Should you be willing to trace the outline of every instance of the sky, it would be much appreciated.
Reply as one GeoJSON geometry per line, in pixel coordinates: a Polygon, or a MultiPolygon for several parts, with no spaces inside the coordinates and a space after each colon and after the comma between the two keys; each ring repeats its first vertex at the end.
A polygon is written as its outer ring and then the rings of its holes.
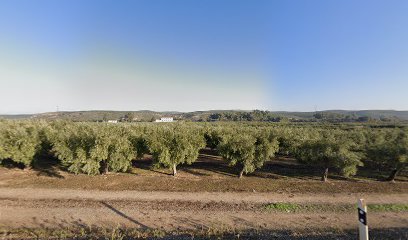
{"type": "Polygon", "coordinates": [[[121,110],[190,111],[218,109],[309,111],[333,109],[385,109],[408,110],[408,1],[404,0],[297,0],[274,1],[264,0],[203,0],[199,1],[183,0],[135,0],[131,1],[95,0],[0,0],[0,114],[31,113],[58,111],[93,110],[121,110]]]}

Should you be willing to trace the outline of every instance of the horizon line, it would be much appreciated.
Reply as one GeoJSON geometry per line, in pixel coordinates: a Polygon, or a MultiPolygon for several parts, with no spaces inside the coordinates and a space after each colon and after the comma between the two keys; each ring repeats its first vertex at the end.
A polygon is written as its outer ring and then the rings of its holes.
{"type": "Polygon", "coordinates": [[[61,113],[84,112],[140,112],[147,111],[145,112],[164,113],[172,112],[177,113],[188,113],[201,112],[220,111],[224,111],[247,112],[251,112],[256,110],[272,112],[281,112],[292,113],[296,112],[301,113],[336,111],[360,112],[363,111],[385,111],[404,112],[408,112],[408,110],[384,109],[329,109],[313,111],[300,111],[296,110],[292,111],[284,110],[274,110],[254,109],[250,110],[240,109],[212,109],[204,110],[184,111],[166,110],[162,111],[150,110],[146,109],[138,110],[100,110],[95,109],[93,110],[65,110],[45,112],[37,112],[29,113],[25,112],[5,113],[0,113],[0,115],[35,115],[40,114],[61,113]]]}

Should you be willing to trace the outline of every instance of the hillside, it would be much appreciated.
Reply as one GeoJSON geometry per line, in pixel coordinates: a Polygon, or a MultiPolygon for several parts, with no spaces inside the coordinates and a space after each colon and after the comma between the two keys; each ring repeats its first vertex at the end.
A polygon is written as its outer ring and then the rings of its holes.
{"type": "Polygon", "coordinates": [[[98,110],[90,111],[72,111],[54,112],[34,114],[4,115],[0,115],[0,118],[7,119],[37,119],[54,120],[59,119],[77,121],[92,121],[115,120],[119,120],[124,117],[133,121],[151,121],[163,117],[173,117],[178,120],[199,121],[217,120],[230,121],[238,121],[243,120],[256,121],[260,119],[263,121],[273,121],[274,118],[278,121],[283,118],[304,121],[312,121],[317,119],[340,120],[355,120],[367,118],[378,120],[393,120],[408,121],[408,111],[382,110],[359,110],[355,111],[347,110],[332,110],[313,112],[298,112],[276,111],[267,111],[223,110],[198,111],[190,112],[178,112],[174,111],[158,112],[146,110],[134,111],[120,111],[98,110]]]}

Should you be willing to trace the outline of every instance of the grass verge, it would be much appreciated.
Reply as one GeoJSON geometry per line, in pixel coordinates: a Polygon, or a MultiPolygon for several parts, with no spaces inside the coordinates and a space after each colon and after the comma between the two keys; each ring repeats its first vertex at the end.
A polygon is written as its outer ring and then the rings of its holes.
{"type": "MultiPolygon", "coordinates": [[[[133,229],[117,227],[115,228],[105,228],[89,226],[83,226],[75,228],[62,228],[56,229],[46,228],[36,229],[32,228],[12,229],[0,229],[0,235],[1,239],[76,239],[80,240],[85,239],[104,239],[108,240],[141,239],[163,239],[170,240],[181,239],[185,240],[198,239],[258,239],[256,240],[270,239],[314,240],[341,239],[345,240],[358,238],[358,232],[354,230],[340,229],[308,229],[307,231],[287,230],[273,230],[261,229],[239,230],[232,228],[208,227],[201,229],[185,231],[181,230],[175,231],[168,231],[161,229],[133,229]]],[[[408,235],[408,228],[392,228],[390,229],[371,229],[370,234],[371,239],[380,239],[384,240],[389,239],[397,240],[402,239],[407,239],[408,235]]]]}
{"type": "MultiPolygon", "coordinates": [[[[315,204],[313,203],[307,204],[289,203],[280,202],[276,203],[270,203],[263,206],[264,210],[292,213],[290,212],[349,212],[357,210],[357,206],[352,204],[315,204]]],[[[408,212],[408,204],[368,204],[367,208],[368,212],[372,211],[373,212],[408,212]]]]}

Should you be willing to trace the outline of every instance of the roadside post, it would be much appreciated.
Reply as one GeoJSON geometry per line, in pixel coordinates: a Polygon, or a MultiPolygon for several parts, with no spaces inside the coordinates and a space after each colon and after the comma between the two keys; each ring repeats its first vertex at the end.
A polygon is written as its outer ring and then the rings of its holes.
{"type": "Polygon", "coordinates": [[[367,207],[365,202],[364,199],[359,199],[358,202],[358,210],[359,228],[359,240],[368,240],[369,238],[368,232],[367,217],[367,207]]]}

